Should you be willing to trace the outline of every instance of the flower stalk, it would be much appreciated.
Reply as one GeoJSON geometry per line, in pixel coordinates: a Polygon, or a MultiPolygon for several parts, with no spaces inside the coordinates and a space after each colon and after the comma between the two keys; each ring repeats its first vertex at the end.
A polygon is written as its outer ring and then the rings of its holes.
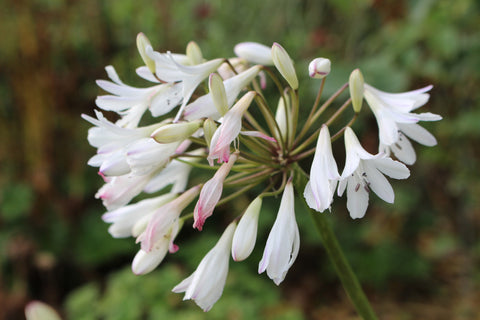
{"type": "MultiPolygon", "coordinates": [[[[375,314],[358,280],[346,258],[331,227],[326,215],[313,210],[304,202],[308,209],[313,220],[316,228],[321,238],[324,247],[346,292],[359,315],[365,320],[374,320],[378,319],[375,314]]],[[[307,183],[307,174],[295,163],[295,174],[296,172],[294,183],[297,190],[304,190],[307,183]]]]}

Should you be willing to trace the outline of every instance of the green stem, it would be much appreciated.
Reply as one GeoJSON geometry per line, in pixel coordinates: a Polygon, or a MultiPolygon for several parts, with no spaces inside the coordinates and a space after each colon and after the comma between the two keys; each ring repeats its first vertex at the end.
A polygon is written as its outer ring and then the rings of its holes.
{"type": "MultiPolygon", "coordinates": [[[[357,278],[344,255],[342,250],[328,220],[326,214],[317,212],[311,209],[307,206],[313,219],[316,227],[320,235],[324,246],[331,261],[332,262],[346,292],[359,315],[365,320],[378,320],[366,296],[363,291],[357,278]]],[[[307,183],[307,177],[304,171],[295,163],[295,178],[294,182],[295,188],[302,193],[307,183]]]]}

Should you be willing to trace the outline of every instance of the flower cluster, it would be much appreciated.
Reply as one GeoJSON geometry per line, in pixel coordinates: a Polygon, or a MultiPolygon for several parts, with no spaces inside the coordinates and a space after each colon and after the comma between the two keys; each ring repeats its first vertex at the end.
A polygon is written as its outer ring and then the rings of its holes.
{"type": "Polygon", "coordinates": [[[109,120],[98,110],[95,118],[84,114],[84,119],[94,125],[88,132],[88,142],[98,150],[87,164],[99,168],[99,174],[105,182],[96,195],[107,209],[102,219],[110,224],[109,231],[113,237],[135,237],[140,249],[133,260],[132,269],[135,274],[145,274],[156,268],[167,254],[178,251],[175,238],[185,224],[193,218],[193,227],[200,231],[219,204],[227,202],[261,184],[265,184],[264,191],[257,195],[238,220],[233,220],[216,244],[205,256],[194,273],[173,288],[173,292],[185,292],[185,299],[192,299],[206,312],[221,296],[228,272],[230,254],[235,262],[246,259],[255,248],[258,222],[263,198],[281,195],[279,210],[265,245],[258,272],[265,272],[278,286],[298,256],[300,237],[294,209],[295,190],[304,197],[308,206],[320,213],[330,208],[336,192],[340,197],[346,189],[348,211],[353,219],[364,217],[372,190],[383,201],[394,203],[394,192],[385,175],[395,179],[406,179],[410,173],[406,166],[414,163],[417,158],[409,138],[427,146],[436,145],[436,139],[417,123],[442,119],[437,114],[412,112],[428,101],[430,86],[414,91],[397,94],[383,92],[365,83],[359,69],[353,71],[348,82],[320,106],[321,93],[331,68],[330,60],[318,57],[310,63],[308,73],[313,79],[321,79],[318,96],[313,106],[307,109],[300,108],[298,92],[299,83],[294,65],[286,50],[276,42],[270,47],[251,42],[241,43],[234,47],[235,58],[206,60],[196,43],[189,43],[184,54],[156,52],[144,34],[138,34],[137,46],[144,65],[136,70],[138,75],[150,83],[148,87],[136,88],[122,82],[112,66],[105,67],[110,81],[98,80],[97,85],[108,93],[96,99],[97,108],[119,114],[114,122],[109,120]],[[377,120],[379,131],[379,148],[376,154],[365,151],[351,127],[362,108],[364,99],[377,120]],[[332,149],[332,141],[344,136],[346,152],[345,167],[340,175],[332,149]],[[308,183],[303,191],[293,184],[297,175],[306,175],[297,162],[312,157],[308,183]],[[199,185],[189,185],[189,176],[192,169],[212,172],[211,179],[199,185]],[[348,88],[351,95],[334,114],[320,121],[326,110],[348,88]],[[268,103],[264,91],[270,84],[278,89],[278,104],[275,111],[268,103]],[[338,125],[339,114],[347,111],[351,104],[353,108],[352,120],[345,125],[338,125]],[[151,196],[136,202],[132,201],[142,192],[151,196]],[[328,129],[336,125],[338,130],[332,137],[328,129]],[[154,121],[147,122],[144,116],[149,111],[154,121]],[[298,115],[309,112],[307,119],[298,115]]]}

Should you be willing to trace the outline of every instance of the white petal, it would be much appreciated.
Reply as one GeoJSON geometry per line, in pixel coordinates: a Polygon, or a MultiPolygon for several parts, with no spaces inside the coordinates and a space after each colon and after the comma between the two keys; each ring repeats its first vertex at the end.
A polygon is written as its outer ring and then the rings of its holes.
{"type": "Polygon", "coordinates": [[[366,189],[362,186],[361,181],[353,177],[351,177],[346,180],[347,185],[347,208],[350,214],[353,219],[361,218],[365,215],[368,205],[369,198],[369,194],[366,189]]]}
{"type": "Polygon", "coordinates": [[[364,165],[367,180],[370,183],[368,187],[377,194],[378,197],[387,202],[393,203],[394,199],[394,193],[393,189],[388,181],[381,172],[376,169],[372,163],[365,162],[364,165]]]}
{"type": "Polygon", "coordinates": [[[416,159],[416,154],[414,149],[411,143],[408,138],[401,134],[398,141],[390,146],[391,151],[392,151],[397,159],[404,163],[408,165],[411,165],[415,163],[416,159]]]}
{"type": "Polygon", "coordinates": [[[400,124],[399,127],[404,134],[413,140],[423,145],[428,146],[433,146],[437,144],[437,141],[435,137],[428,131],[424,128],[417,124],[400,124]]]}
{"type": "Polygon", "coordinates": [[[390,158],[381,158],[373,160],[373,162],[377,169],[383,173],[395,179],[405,179],[409,177],[410,173],[409,169],[403,164],[401,162],[395,161],[390,158]]]}

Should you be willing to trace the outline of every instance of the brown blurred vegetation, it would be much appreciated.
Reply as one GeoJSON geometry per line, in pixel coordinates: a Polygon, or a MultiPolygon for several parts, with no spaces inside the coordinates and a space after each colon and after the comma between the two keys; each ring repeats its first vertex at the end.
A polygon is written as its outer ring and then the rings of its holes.
{"type": "MultiPolygon", "coordinates": [[[[230,56],[234,43],[250,40],[269,44],[275,41],[285,46],[293,57],[304,60],[297,63],[297,70],[305,70],[310,58],[325,56],[332,60],[331,90],[347,78],[351,69],[360,66],[368,82],[386,91],[401,91],[433,83],[435,87],[426,110],[443,115],[444,121],[426,126],[437,136],[439,143],[435,148],[417,147],[419,162],[411,167],[412,177],[404,183],[395,183],[396,205],[390,207],[375,200],[364,220],[352,222],[346,215],[343,203],[334,207],[336,229],[351,261],[381,319],[479,319],[480,287],[480,174],[480,102],[478,91],[480,84],[480,8],[475,0],[441,1],[274,1],[138,1],[5,0],[0,11],[0,171],[0,319],[22,319],[25,303],[36,298],[53,305],[66,316],[66,297],[84,284],[97,282],[104,286],[111,273],[128,265],[134,251],[132,241],[110,240],[100,216],[104,209],[93,197],[101,182],[93,169],[85,164],[94,151],[86,141],[88,124],[79,117],[81,113],[92,114],[95,96],[100,93],[93,80],[105,78],[104,65],[112,64],[127,83],[142,85],[135,77],[134,70],[141,62],[136,52],[135,35],[141,31],[147,34],[156,48],[181,52],[190,39],[197,41],[207,57],[230,56]]],[[[288,319],[357,319],[314,235],[306,233],[300,256],[283,285],[281,300],[301,311],[288,319]]],[[[372,121],[365,117],[365,140],[375,145],[376,131],[372,121]]],[[[304,98],[307,106],[316,89],[305,74],[300,76],[305,84],[304,98]]],[[[280,301],[268,314],[272,320],[283,309],[280,301]]]]}

